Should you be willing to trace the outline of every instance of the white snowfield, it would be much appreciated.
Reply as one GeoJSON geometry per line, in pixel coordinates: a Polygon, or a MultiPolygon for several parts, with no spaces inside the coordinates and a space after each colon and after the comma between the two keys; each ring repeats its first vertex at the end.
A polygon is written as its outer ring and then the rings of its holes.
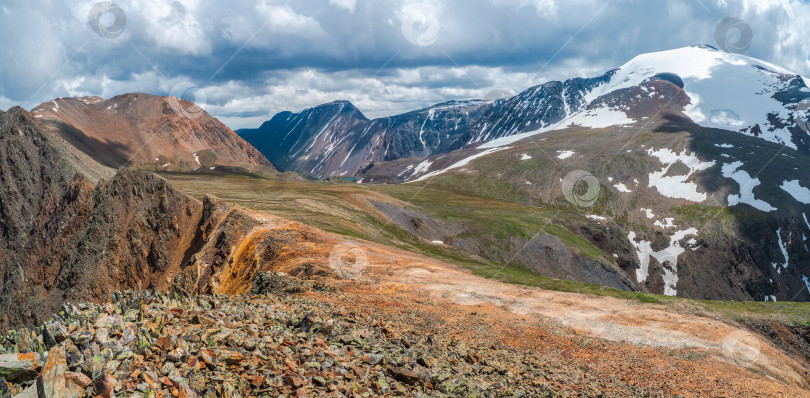
{"type": "Polygon", "coordinates": [[[628,117],[623,111],[609,108],[598,108],[596,109],[588,110],[583,113],[577,115],[577,117],[571,119],[569,123],[591,128],[604,128],[612,126],[621,125],[633,124],[634,120],[628,117]]]}
{"type": "Polygon", "coordinates": [[[575,125],[591,128],[604,128],[612,126],[617,126],[630,125],[636,122],[627,116],[623,111],[604,107],[598,108],[575,113],[558,122],[537,130],[525,132],[500,138],[486,142],[479,146],[478,149],[488,149],[502,147],[532,136],[543,133],[563,129],[575,125]]]}
{"type": "Polygon", "coordinates": [[[663,229],[674,228],[678,227],[677,226],[674,222],[674,218],[672,217],[666,217],[663,222],[659,220],[656,220],[653,225],[659,227],[663,229]]]}
{"type": "MultiPolygon", "coordinates": [[[[620,67],[607,83],[597,87],[585,95],[585,100],[589,103],[616,90],[632,87],[659,73],[674,73],[684,81],[684,90],[691,100],[691,104],[685,109],[686,115],[701,126],[733,130],[750,129],[759,125],[761,130],[760,138],[796,149],[788,130],[771,125],[767,115],[774,113],[779,119],[788,120],[794,111],[772,98],[773,94],[786,88],[789,83],[781,79],[788,75],[799,75],[767,62],[742,55],[728,53],[702,46],[691,46],[677,49],[640,55],[620,67]]],[[[573,114],[559,122],[538,130],[501,138],[485,143],[479,148],[484,149],[507,145],[530,136],[575,125],[596,128],[633,124],[634,120],[630,118],[621,110],[606,108],[597,108],[573,114]]],[[[731,148],[731,144],[723,144],[720,148],[731,148]]],[[[802,78],[805,83],[809,80],[802,78]]]]}
{"type": "MultiPolygon", "coordinates": [[[[511,147],[503,147],[501,148],[492,148],[468,157],[461,160],[444,169],[433,171],[422,176],[412,181],[414,182],[421,181],[434,176],[439,175],[451,170],[465,166],[471,161],[476,159],[501,150],[509,149],[511,147]]],[[[417,167],[417,173],[419,168],[417,167]]]]}
{"type": "Polygon", "coordinates": [[[618,183],[613,185],[619,192],[626,193],[630,193],[633,191],[626,187],[627,186],[623,183],[618,183]]]}
{"type": "Polygon", "coordinates": [[[565,159],[569,158],[575,154],[575,152],[574,151],[567,150],[563,151],[558,151],[557,159],[565,159]]]}
{"type": "Polygon", "coordinates": [[[414,174],[418,174],[419,173],[428,171],[433,162],[429,160],[424,160],[424,161],[420,163],[415,167],[414,174]]]}
{"type": "Polygon", "coordinates": [[[787,243],[783,241],[782,237],[781,228],[778,228],[776,232],[779,247],[781,251],[784,258],[784,263],[780,264],[776,263],[772,263],[773,268],[777,270],[777,272],[781,274],[781,271],[788,268],[789,262],[789,256],[787,248],[787,244],[789,241],[789,239],[787,243]],[[781,269],[778,267],[781,265],[781,269]]]}

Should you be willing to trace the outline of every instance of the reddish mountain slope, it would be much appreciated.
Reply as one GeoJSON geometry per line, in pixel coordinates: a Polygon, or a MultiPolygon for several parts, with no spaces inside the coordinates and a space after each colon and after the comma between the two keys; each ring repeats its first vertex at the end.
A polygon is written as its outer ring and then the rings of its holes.
{"type": "Polygon", "coordinates": [[[61,98],[41,104],[32,110],[32,114],[65,140],[104,165],[117,168],[126,165],[149,169],[183,171],[214,167],[218,165],[251,167],[258,166],[273,168],[264,156],[229,128],[190,102],[172,97],[162,97],[138,93],[117,96],[107,100],[97,97],[61,98]]]}

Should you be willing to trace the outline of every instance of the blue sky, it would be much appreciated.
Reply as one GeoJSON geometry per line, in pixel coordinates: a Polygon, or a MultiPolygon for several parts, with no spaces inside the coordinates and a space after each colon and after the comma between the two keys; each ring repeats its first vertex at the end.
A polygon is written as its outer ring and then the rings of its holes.
{"type": "MultiPolygon", "coordinates": [[[[260,0],[224,2],[209,0],[119,0],[109,4],[92,1],[2,0],[0,9],[0,109],[20,104],[28,109],[55,97],[93,95],[106,97],[135,91],[161,95],[174,94],[193,99],[232,128],[254,127],[281,110],[298,110],[339,99],[349,99],[369,117],[393,114],[452,99],[482,98],[494,90],[517,92],[544,81],[599,74],[623,64],[637,54],[705,43],[714,45],[717,22],[728,16],[741,19],[754,33],[745,54],[775,63],[805,76],[810,75],[810,4],[794,0],[562,0],[370,0],[260,0]]],[[[726,37],[733,42],[738,32],[732,29],[726,37]]]]}

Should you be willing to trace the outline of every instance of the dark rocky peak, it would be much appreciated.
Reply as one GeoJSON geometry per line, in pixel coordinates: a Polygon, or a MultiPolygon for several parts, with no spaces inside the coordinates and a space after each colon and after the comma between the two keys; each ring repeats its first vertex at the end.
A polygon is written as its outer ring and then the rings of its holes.
{"type": "Polygon", "coordinates": [[[301,112],[301,114],[312,113],[338,114],[342,115],[355,117],[362,120],[370,120],[365,117],[361,111],[348,100],[338,100],[330,103],[319,105],[315,107],[307,109],[301,112]]]}
{"type": "Polygon", "coordinates": [[[14,131],[15,126],[17,130],[29,125],[39,125],[38,121],[26,110],[19,106],[14,106],[6,112],[0,112],[0,131],[4,134],[14,131]]]}
{"type": "Polygon", "coordinates": [[[663,73],[659,73],[647,79],[647,81],[658,80],[663,80],[668,81],[676,85],[683,90],[684,86],[684,83],[680,76],[677,75],[677,74],[665,72],[663,73]]]}

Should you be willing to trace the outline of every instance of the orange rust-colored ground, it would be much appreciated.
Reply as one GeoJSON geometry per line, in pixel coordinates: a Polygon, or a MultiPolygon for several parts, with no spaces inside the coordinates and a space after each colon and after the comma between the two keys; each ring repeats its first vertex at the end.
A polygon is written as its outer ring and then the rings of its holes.
{"type": "Polygon", "coordinates": [[[417,291],[381,289],[377,286],[351,283],[340,287],[344,295],[339,297],[309,293],[312,299],[327,301],[350,312],[373,315],[377,318],[395,322],[402,327],[401,333],[433,334],[447,338],[516,353],[521,359],[538,363],[547,375],[539,382],[553,391],[570,394],[617,396],[628,396],[627,387],[654,395],[697,397],[720,396],[749,397],[793,397],[810,396],[808,391],[786,381],[759,374],[709,355],[700,355],[688,350],[672,350],[639,346],[578,335],[548,319],[536,319],[517,315],[491,304],[463,305],[439,302],[428,299],[417,291]]]}
{"type": "MultiPolygon", "coordinates": [[[[531,361],[544,370],[544,376],[536,381],[562,394],[620,396],[634,395],[719,396],[809,396],[810,381],[804,360],[787,355],[759,336],[724,321],[695,315],[669,306],[505,284],[476,276],[451,264],[374,243],[355,241],[355,245],[366,253],[363,271],[355,281],[334,280],[342,293],[338,296],[309,292],[313,299],[331,302],[338,309],[394,321],[400,329],[478,344],[508,353],[513,364],[531,361]],[[747,361],[740,362],[736,351],[728,352],[728,348],[756,354],[747,361]]],[[[339,274],[340,261],[330,261],[333,247],[346,239],[296,222],[234,206],[255,221],[250,228],[241,230],[239,240],[232,243],[227,265],[216,272],[217,286],[215,293],[244,293],[257,271],[270,269],[304,277],[339,274]]]]}

